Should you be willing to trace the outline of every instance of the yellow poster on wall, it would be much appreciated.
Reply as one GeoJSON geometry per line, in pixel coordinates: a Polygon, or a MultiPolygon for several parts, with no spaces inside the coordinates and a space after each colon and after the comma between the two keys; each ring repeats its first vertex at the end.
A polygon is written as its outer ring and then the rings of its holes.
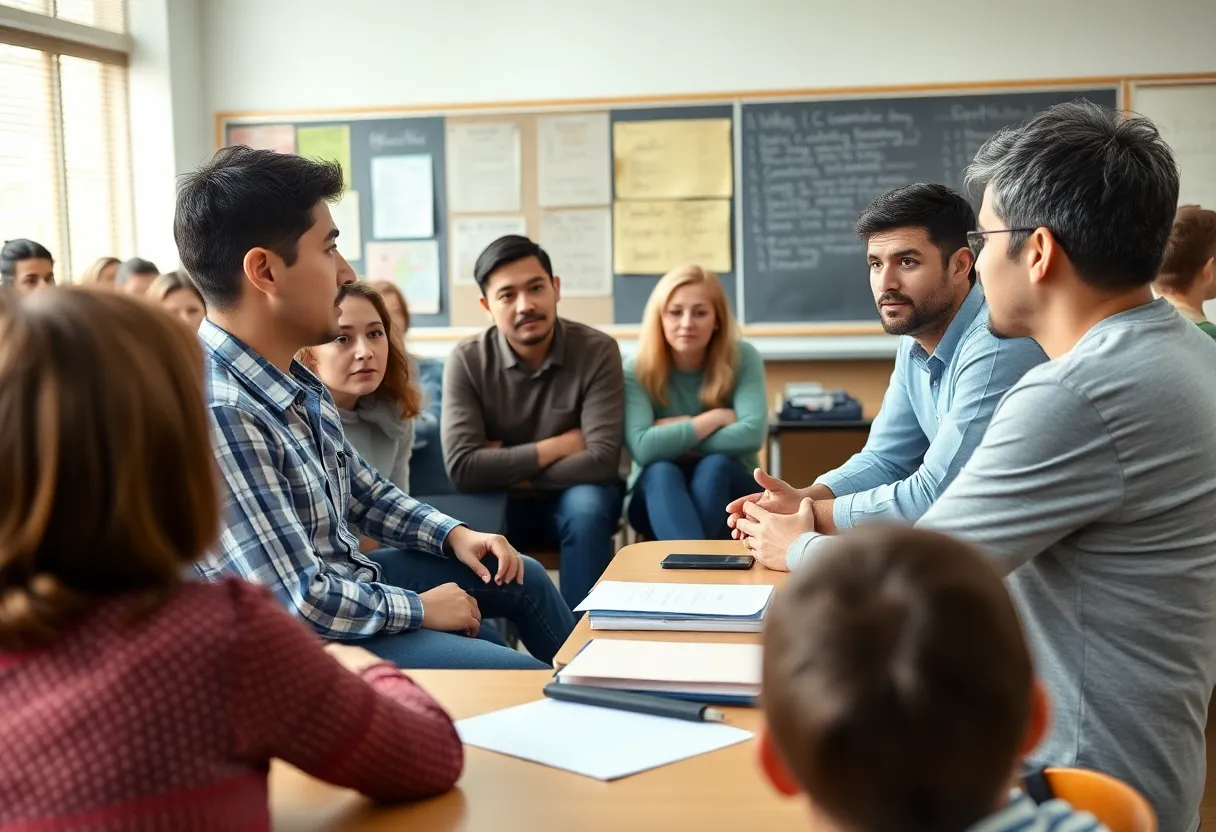
{"type": "Polygon", "coordinates": [[[730,119],[678,119],[656,121],[618,122],[614,124],[614,162],[616,199],[674,199],[731,197],[733,189],[733,168],[730,119]]]}
{"type": "Polygon", "coordinates": [[[617,201],[614,206],[614,271],[618,274],[661,274],[680,265],[695,264],[720,273],[730,271],[732,267],[731,246],[730,201],[718,200],[664,201],[617,201]]]}
{"type": "Polygon", "coordinates": [[[352,182],[351,169],[350,130],[348,125],[299,127],[296,136],[297,154],[301,156],[331,162],[338,162],[342,167],[345,186],[350,187],[352,182]]]}

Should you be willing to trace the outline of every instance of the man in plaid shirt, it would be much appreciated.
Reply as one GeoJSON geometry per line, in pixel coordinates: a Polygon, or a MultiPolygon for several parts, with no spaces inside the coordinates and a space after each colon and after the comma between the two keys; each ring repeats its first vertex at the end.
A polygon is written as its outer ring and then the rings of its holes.
{"type": "Polygon", "coordinates": [[[355,275],[337,248],[338,233],[327,203],[341,195],[344,183],[339,165],[237,146],[223,150],[180,185],[174,234],[182,260],[207,300],[208,318],[199,329],[207,364],[207,393],[217,461],[226,483],[226,519],[218,551],[198,568],[206,578],[235,575],[269,588],[285,606],[328,639],[355,641],[404,667],[534,668],[539,662],[505,647],[489,630],[481,632],[481,614],[512,619],[534,657],[549,664],[575,621],[540,563],[519,555],[503,536],[479,533],[406,495],[367,464],[344,438],[339,414],[325,386],[293,358],[301,348],[325,343],[338,336],[339,302],[355,275]],[[360,533],[390,547],[368,555],[360,553],[360,533]]]}

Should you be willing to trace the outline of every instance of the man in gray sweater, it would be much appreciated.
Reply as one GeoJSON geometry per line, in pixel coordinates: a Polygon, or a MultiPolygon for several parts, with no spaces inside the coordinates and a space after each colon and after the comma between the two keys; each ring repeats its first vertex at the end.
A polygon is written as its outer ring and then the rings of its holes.
{"type": "MultiPolygon", "coordinates": [[[[1029,371],[998,406],[979,448],[920,524],[984,547],[1006,578],[1054,705],[1055,721],[1047,740],[1033,753],[1034,763],[1093,768],[1131,782],[1151,800],[1163,830],[1195,830],[1205,775],[1204,727],[1216,675],[1216,395],[1216,343],[1149,290],[1169,235],[1178,196],[1178,172],[1171,152],[1150,122],[1087,104],[1058,105],[1022,126],[997,133],[980,151],[967,174],[971,185],[984,190],[978,230],[971,237],[995,335],[1036,339],[1051,361],[1029,371]]],[[[821,542],[812,532],[790,547],[789,565],[810,557],[821,542]]]]}

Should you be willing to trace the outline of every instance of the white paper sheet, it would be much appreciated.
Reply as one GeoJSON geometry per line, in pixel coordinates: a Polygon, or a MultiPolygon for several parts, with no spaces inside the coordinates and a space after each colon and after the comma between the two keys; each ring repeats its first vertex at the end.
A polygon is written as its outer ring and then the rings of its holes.
{"type": "Polygon", "coordinates": [[[434,236],[434,199],[432,158],[430,154],[375,156],[371,162],[371,173],[373,201],[373,236],[378,239],[428,238],[434,236]]]}
{"type": "Polygon", "coordinates": [[[748,616],[758,614],[768,602],[773,590],[772,585],[724,585],[601,581],[584,601],[575,608],[576,612],[595,610],[626,612],[718,616],[748,616]]]}
{"type": "Polygon", "coordinates": [[[462,741],[466,744],[550,766],[605,781],[617,779],[740,743],[753,737],[751,732],[722,724],[693,722],[546,699],[458,721],[456,727],[462,741]]]}
{"type": "Polygon", "coordinates": [[[448,182],[449,210],[456,213],[509,212],[521,210],[521,150],[518,124],[511,122],[476,122],[448,125],[446,146],[448,182]]]}
{"type": "Polygon", "coordinates": [[[371,242],[367,243],[365,269],[369,280],[390,280],[403,292],[412,314],[437,314],[440,310],[440,272],[438,243],[434,240],[401,242],[371,242]]]}
{"type": "Polygon", "coordinates": [[[340,233],[338,238],[339,250],[348,260],[359,260],[362,256],[361,220],[359,202],[359,192],[347,189],[339,201],[329,205],[331,216],[340,233]]]}
{"type": "Polygon", "coordinates": [[[538,202],[541,207],[586,206],[606,204],[611,201],[611,160],[609,140],[609,118],[606,112],[545,116],[538,118],[538,202]]]}
{"type": "Polygon", "coordinates": [[[583,684],[595,683],[586,680],[631,680],[644,683],[659,682],[714,685],[747,685],[759,690],[761,682],[763,646],[758,644],[744,644],[697,642],[653,642],[618,639],[593,639],[558,673],[560,677],[583,684]]]}
{"type": "Polygon", "coordinates": [[[453,283],[464,285],[475,285],[474,274],[475,263],[482,251],[492,242],[500,237],[513,234],[527,235],[526,219],[521,216],[498,216],[496,217],[453,217],[452,222],[451,260],[453,271],[453,283]]]}
{"type": "Polygon", "coordinates": [[[562,295],[568,297],[599,297],[610,296],[613,290],[611,208],[574,209],[541,212],[539,242],[550,256],[556,275],[560,277],[562,295]]]}

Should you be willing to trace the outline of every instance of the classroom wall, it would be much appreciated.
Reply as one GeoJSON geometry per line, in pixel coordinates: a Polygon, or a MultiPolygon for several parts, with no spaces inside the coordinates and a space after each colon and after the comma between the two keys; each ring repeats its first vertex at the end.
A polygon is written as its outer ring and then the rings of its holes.
{"type": "Polygon", "coordinates": [[[179,264],[172,228],[177,175],[190,170],[213,152],[212,115],[204,96],[202,30],[198,0],[131,0],[128,12],[129,27],[134,43],[128,82],[136,250],[114,253],[123,258],[136,255],[152,260],[163,270],[170,270],[179,264]]]}
{"type": "Polygon", "coordinates": [[[207,99],[211,111],[377,106],[667,94],[735,90],[960,82],[1048,77],[1211,71],[1216,68],[1210,39],[1216,27],[1216,4],[1207,0],[1022,0],[1016,4],[954,0],[920,3],[892,0],[662,0],[324,0],[209,0],[201,4],[207,99]]]}

